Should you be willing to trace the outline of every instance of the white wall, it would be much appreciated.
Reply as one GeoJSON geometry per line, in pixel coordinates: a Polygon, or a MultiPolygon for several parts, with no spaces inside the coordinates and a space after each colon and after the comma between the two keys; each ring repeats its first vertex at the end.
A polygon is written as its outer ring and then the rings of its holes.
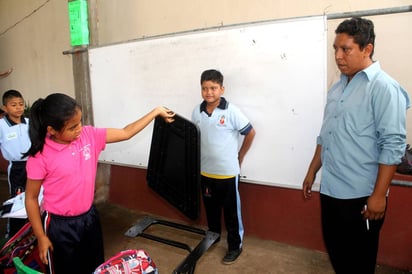
{"type": "Polygon", "coordinates": [[[258,0],[254,1],[246,0],[211,0],[207,1],[199,0],[180,0],[176,1],[162,0],[157,0],[155,6],[152,0],[97,1],[99,21],[99,43],[104,44],[149,36],[158,35],[189,30],[256,21],[307,16],[348,12],[364,10],[378,9],[411,5],[412,1],[408,0],[361,0],[313,0],[309,1],[301,0],[258,0]]]}
{"type": "Polygon", "coordinates": [[[13,66],[13,71],[8,77],[0,79],[0,94],[9,89],[16,89],[22,92],[28,102],[31,103],[38,98],[57,91],[74,95],[74,88],[71,56],[62,55],[62,52],[70,48],[70,41],[68,19],[67,2],[52,0],[48,2],[44,0],[0,0],[0,71],[4,71],[13,66]]]}

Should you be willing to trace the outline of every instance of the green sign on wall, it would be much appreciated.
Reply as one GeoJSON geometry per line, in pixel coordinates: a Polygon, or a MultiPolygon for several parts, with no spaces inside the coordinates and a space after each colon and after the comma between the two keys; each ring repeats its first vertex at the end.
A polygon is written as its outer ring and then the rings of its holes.
{"type": "Polygon", "coordinates": [[[71,44],[72,46],[87,45],[89,44],[89,40],[88,17],[88,6],[86,0],[76,0],[68,2],[69,17],[70,25],[70,30],[71,44]]]}

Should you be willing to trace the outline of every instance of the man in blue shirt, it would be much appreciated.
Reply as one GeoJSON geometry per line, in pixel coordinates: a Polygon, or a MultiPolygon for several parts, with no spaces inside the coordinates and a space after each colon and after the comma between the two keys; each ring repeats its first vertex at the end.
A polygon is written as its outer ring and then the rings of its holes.
{"type": "Polygon", "coordinates": [[[381,69],[379,63],[372,60],[375,36],[373,21],[361,18],[352,18],[341,23],[335,31],[336,36],[334,41],[335,61],[342,74],[340,80],[329,89],[322,128],[317,140],[317,146],[303,183],[303,196],[310,200],[312,187],[317,173],[322,166],[321,186],[320,190],[323,238],[333,267],[336,273],[374,273],[375,269],[380,230],[382,226],[386,210],[389,185],[405,150],[406,130],[406,111],[410,104],[408,93],[393,79],[381,69]]]}

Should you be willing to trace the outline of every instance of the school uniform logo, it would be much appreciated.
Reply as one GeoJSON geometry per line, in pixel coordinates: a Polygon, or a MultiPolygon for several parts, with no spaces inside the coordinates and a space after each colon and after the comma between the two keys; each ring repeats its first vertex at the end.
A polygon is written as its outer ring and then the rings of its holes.
{"type": "Polygon", "coordinates": [[[91,157],[90,144],[86,145],[81,149],[84,159],[85,160],[89,160],[91,157]]]}
{"type": "Polygon", "coordinates": [[[225,126],[225,116],[223,115],[222,114],[219,118],[219,126],[225,126]]]}

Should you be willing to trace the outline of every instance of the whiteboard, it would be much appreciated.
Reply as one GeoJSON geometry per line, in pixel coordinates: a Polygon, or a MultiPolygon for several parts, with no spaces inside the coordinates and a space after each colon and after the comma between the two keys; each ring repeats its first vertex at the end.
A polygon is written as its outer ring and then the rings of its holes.
{"type": "MultiPolygon", "coordinates": [[[[201,102],[200,75],[204,70],[212,68],[220,70],[224,74],[225,97],[229,102],[238,106],[250,120],[256,131],[255,140],[243,163],[241,171],[242,181],[295,188],[300,188],[308,166],[312,158],[316,144],[316,137],[320,130],[326,97],[326,33],[324,17],[310,17],[304,18],[247,24],[202,31],[196,31],[154,38],[138,40],[89,49],[89,57],[92,97],[95,126],[120,128],[139,118],[158,105],[165,106],[190,120],[192,109],[201,102]]],[[[100,161],[147,168],[153,124],[128,141],[108,145],[100,157],[100,161]]]]}

